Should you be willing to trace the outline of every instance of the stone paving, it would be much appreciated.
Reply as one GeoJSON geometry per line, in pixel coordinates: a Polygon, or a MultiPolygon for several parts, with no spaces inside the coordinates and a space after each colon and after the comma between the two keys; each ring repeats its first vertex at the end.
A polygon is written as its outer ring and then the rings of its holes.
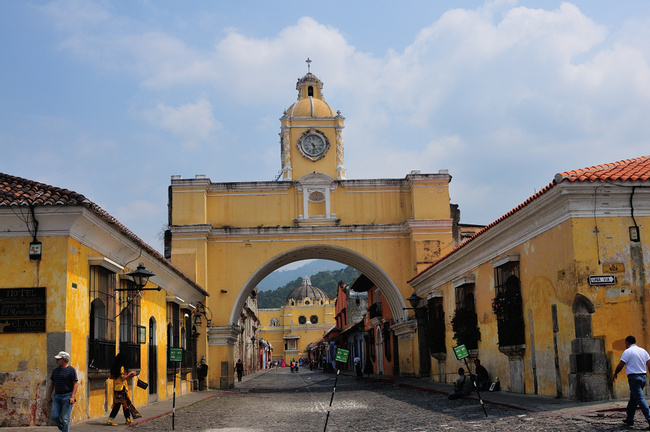
{"type": "MultiPolygon", "coordinates": [[[[636,425],[630,429],[622,424],[623,414],[618,412],[570,414],[560,415],[549,412],[531,412],[494,404],[486,404],[487,417],[478,401],[469,399],[449,401],[445,395],[402,387],[371,379],[358,380],[353,377],[340,375],[328,422],[327,431],[485,431],[610,431],[647,429],[647,424],[638,412],[636,425]]],[[[176,411],[175,416],[175,431],[231,432],[246,431],[323,431],[335,378],[333,374],[301,369],[301,373],[292,373],[285,367],[261,375],[242,383],[236,383],[236,389],[176,411]]],[[[172,431],[171,415],[137,424],[128,429],[139,431],[172,431]]]]}

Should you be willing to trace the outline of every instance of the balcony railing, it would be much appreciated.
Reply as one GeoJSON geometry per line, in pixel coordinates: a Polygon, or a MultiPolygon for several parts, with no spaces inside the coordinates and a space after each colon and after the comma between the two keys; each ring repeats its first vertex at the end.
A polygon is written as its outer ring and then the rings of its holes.
{"type": "Polygon", "coordinates": [[[375,303],[368,307],[368,312],[370,320],[371,319],[379,317],[383,316],[382,315],[381,303],[375,303]]]}

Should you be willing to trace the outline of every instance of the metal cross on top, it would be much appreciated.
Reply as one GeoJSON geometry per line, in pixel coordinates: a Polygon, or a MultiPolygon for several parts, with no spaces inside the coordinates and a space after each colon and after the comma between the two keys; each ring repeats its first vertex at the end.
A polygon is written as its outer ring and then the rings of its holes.
{"type": "Polygon", "coordinates": [[[310,71],[310,63],[312,62],[309,57],[306,61],[306,62],[308,66],[308,74],[310,71]]]}

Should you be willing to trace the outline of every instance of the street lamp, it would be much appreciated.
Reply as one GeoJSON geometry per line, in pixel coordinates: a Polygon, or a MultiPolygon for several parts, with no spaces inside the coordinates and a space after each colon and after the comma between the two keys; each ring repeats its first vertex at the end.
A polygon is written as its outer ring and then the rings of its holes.
{"type": "Polygon", "coordinates": [[[151,277],[156,275],[151,271],[146,269],[143,263],[140,263],[135,271],[125,274],[132,278],[135,285],[135,289],[128,288],[120,289],[116,289],[116,291],[141,291],[154,290],[159,291],[162,289],[160,287],[154,288],[143,288],[148,282],[151,277]]]}
{"type": "Polygon", "coordinates": [[[418,296],[416,292],[412,292],[414,293],[409,297],[406,300],[410,303],[412,307],[410,308],[405,307],[403,310],[414,310],[418,309],[419,302],[423,299],[419,296],[418,296]]]}
{"type": "Polygon", "coordinates": [[[211,320],[212,314],[210,309],[201,302],[199,301],[196,307],[196,311],[194,313],[193,321],[195,326],[200,327],[202,324],[202,317],[205,316],[207,322],[207,326],[210,327],[211,325],[211,320]],[[209,311],[209,317],[207,316],[209,311]]]}

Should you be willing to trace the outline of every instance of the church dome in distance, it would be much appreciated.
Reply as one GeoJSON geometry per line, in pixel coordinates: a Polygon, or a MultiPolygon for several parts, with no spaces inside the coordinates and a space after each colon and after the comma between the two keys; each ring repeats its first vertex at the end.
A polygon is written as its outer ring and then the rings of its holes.
{"type": "Polygon", "coordinates": [[[328,296],[324,291],[317,287],[311,285],[310,277],[303,277],[303,284],[290,292],[286,299],[286,303],[288,303],[292,300],[299,302],[305,301],[305,305],[307,301],[316,302],[320,303],[320,300],[329,300],[328,296]]]}

